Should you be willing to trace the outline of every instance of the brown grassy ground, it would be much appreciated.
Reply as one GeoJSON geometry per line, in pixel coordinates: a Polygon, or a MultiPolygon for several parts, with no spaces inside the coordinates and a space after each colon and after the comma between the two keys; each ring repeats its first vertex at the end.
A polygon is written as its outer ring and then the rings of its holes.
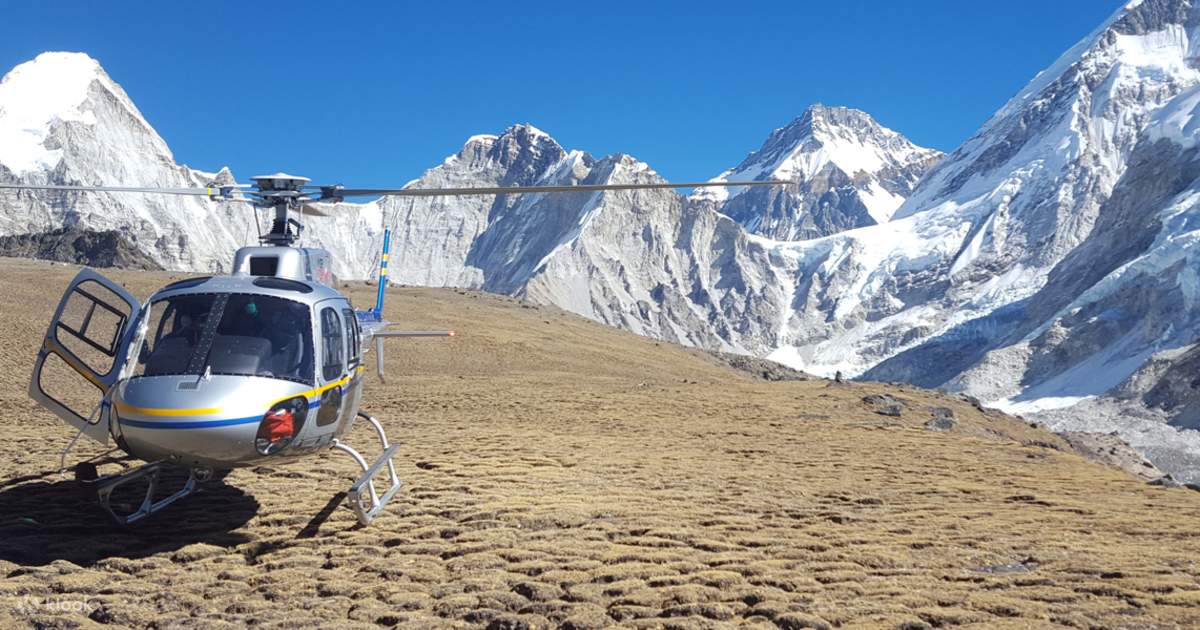
{"type": "MultiPolygon", "coordinates": [[[[336,453],[276,469],[239,470],[141,526],[121,530],[108,525],[53,468],[71,432],[32,404],[24,393],[31,361],[55,301],[75,267],[4,259],[0,264],[0,364],[9,377],[0,388],[6,428],[0,456],[0,625],[62,625],[327,627],[401,625],[705,627],[743,624],[781,626],[1185,627],[1200,624],[1199,493],[1153,487],[1065,452],[1057,436],[932,393],[873,384],[832,385],[824,381],[766,383],[731,370],[696,352],[619,332],[552,309],[530,307],[506,298],[445,290],[403,289],[390,294],[389,317],[413,327],[452,327],[461,334],[453,340],[391,341],[389,385],[370,384],[365,404],[404,445],[399,463],[409,486],[374,525],[363,530],[334,496],[354,478],[352,461],[336,453]],[[886,391],[908,402],[900,418],[876,415],[861,397],[886,391]],[[924,430],[928,406],[951,406],[960,424],[946,434],[924,430]]],[[[142,298],[171,277],[168,273],[114,273],[142,298]]],[[[361,422],[353,438],[366,449],[373,437],[361,422]]],[[[369,287],[352,291],[360,306],[370,303],[369,287]]]]}

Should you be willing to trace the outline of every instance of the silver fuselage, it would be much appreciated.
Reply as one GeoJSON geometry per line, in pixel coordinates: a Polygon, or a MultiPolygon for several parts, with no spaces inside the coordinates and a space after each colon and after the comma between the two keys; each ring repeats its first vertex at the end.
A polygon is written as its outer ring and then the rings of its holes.
{"type": "MultiPolygon", "coordinates": [[[[342,368],[328,379],[320,367],[325,361],[319,314],[330,307],[339,318],[339,325],[346,330],[345,314],[354,312],[348,300],[329,287],[317,282],[303,282],[308,292],[259,287],[250,276],[225,276],[177,289],[168,287],[152,295],[141,315],[144,321],[159,302],[181,295],[244,294],[276,297],[304,304],[312,312],[310,333],[316,358],[308,383],[260,376],[213,374],[130,376],[118,382],[111,399],[110,428],[119,445],[132,455],[146,461],[167,460],[189,466],[221,468],[255,465],[304,455],[327,447],[353,425],[361,397],[363,368],[360,361],[341,360],[342,368]],[[255,448],[255,438],[265,414],[277,403],[301,396],[309,413],[289,445],[277,453],[263,455],[255,448]]],[[[147,336],[144,324],[121,362],[131,368],[147,336]]]]}

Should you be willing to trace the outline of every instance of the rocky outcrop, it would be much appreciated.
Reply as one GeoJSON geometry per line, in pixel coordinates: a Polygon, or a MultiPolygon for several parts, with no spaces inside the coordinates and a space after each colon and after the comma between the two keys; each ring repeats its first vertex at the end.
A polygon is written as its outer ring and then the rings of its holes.
{"type": "Polygon", "coordinates": [[[0,236],[0,256],[35,258],[98,267],[115,267],[148,270],[160,270],[161,266],[135,246],[123,233],[113,230],[100,232],[65,227],[48,232],[7,236],[0,236]]]}
{"type": "Polygon", "coordinates": [[[1163,478],[1163,473],[1115,433],[1067,432],[1059,433],[1076,452],[1093,461],[1123,470],[1136,477],[1145,481],[1151,481],[1163,478]]]}

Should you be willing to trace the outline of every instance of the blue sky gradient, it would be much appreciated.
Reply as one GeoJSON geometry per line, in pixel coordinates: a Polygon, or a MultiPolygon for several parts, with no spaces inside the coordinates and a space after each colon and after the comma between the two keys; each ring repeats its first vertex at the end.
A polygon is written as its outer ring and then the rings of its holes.
{"type": "Polygon", "coordinates": [[[673,180],[705,179],[733,165],[813,102],[859,107],[919,144],[951,151],[1031,78],[1120,7],[1120,0],[889,1],[741,3],[677,2],[433,2],[411,3],[90,2],[76,1],[5,3],[0,59],[4,71],[47,50],[84,51],[98,59],[170,145],[178,161],[207,170],[229,165],[240,178],[281,169],[328,182],[373,186],[401,185],[456,151],[474,133],[497,133],[515,122],[531,122],[566,146],[599,154],[630,153],[673,180]]]}

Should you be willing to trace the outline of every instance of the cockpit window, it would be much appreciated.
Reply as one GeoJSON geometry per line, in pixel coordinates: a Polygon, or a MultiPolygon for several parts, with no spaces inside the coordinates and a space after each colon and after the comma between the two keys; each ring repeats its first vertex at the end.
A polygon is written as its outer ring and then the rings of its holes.
{"type": "Polygon", "coordinates": [[[242,294],[190,294],[166,298],[151,304],[145,342],[139,351],[135,376],[224,374],[270,377],[310,384],[314,382],[314,357],[309,306],[279,297],[242,294]]]}

